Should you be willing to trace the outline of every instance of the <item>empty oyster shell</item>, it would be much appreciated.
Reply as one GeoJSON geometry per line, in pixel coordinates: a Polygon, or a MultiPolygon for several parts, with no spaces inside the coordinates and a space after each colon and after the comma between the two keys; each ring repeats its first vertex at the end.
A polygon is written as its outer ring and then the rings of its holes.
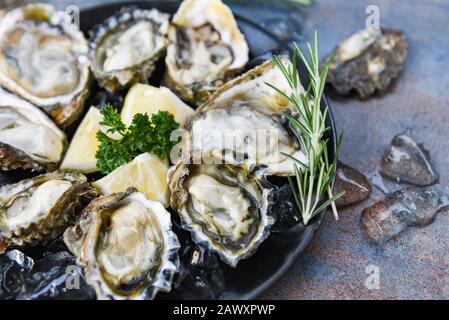
{"type": "Polygon", "coordinates": [[[164,79],[164,83],[182,98],[196,104],[203,102],[221,85],[236,75],[247,63],[249,50],[245,39],[238,27],[231,10],[219,0],[185,0],[181,4],[172,21],[169,31],[169,42],[166,59],[166,71],[164,79]]]}
{"type": "Polygon", "coordinates": [[[6,89],[40,107],[52,117],[58,125],[69,125],[75,121],[81,113],[87,95],[90,82],[90,75],[88,59],[86,58],[87,50],[87,43],[81,31],[75,29],[64,12],[56,11],[54,7],[46,4],[36,3],[14,9],[7,13],[4,18],[0,20],[0,85],[6,89]]]}
{"type": "Polygon", "coordinates": [[[330,57],[335,56],[329,66],[329,70],[327,82],[332,84],[338,93],[346,95],[353,89],[357,91],[361,98],[365,98],[372,95],[376,90],[383,91],[387,89],[392,80],[398,76],[403,66],[407,53],[408,46],[405,40],[403,32],[391,29],[383,28],[379,29],[365,29],[356,33],[342,42],[326,60],[330,57]]]}
{"type": "MultiPolygon", "coordinates": [[[[238,164],[247,164],[251,169],[256,168],[263,170],[264,175],[278,175],[283,176],[294,175],[293,161],[282,153],[291,155],[306,163],[307,161],[301,150],[295,134],[282,114],[286,111],[295,112],[295,107],[284,97],[266,84],[268,83],[287,93],[291,92],[291,88],[282,73],[272,61],[268,61],[220,87],[208,101],[197,109],[184,128],[189,131],[190,139],[183,148],[190,151],[194,158],[201,157],[202,160],[211,159],[215,163],[238,164]]],[[[287,68],[290,62],[286,58],[281,59],[287,68]]],[[[298,90],[304,90],[301,86],[298,90]]]]}
{"type": "Polygon", "coordinates": [[[171,224],[170,215],[159,202],[147,200],[145,196],[130,187],[125,193],[117,193],[100,197],[92,201],[85,209],[77,225],[66,230],[64,234],[64,241],[76,258],[78,263],[84,267],[87,283],[94,286],[98,299],[153,299],[158,291],[170,292],[173,275],[179,267],[178,250],[180,246],[176,236],[171,230],[171,224]]]}
{"type": "Polygon", "coordinates": [[[56,169],[66,145],[66,138],[64,133],[39,109],[26,101],[19,98],[12,94],[8,93],[0,88],[0,165],[2,170],[9,170],[21,168],[41,171],[45,170],[52,171],[56,169]]]}
{"type": "Polygon", "coordinates": [[[0,190],[0,253],[5,251],[8,246],[14,245],[35,244],[44,239],[50,239],[59,235],[75,217],[77,211],[97,195],[93,188],[89,185],[85,176],[81,174],[74,174],[58,171],[45,174],[13,184],[2,186],[0,190]]]}
{"type": "Polygon", "coordinates": [[[167,44],[166,34],[168,29],[169,15],[162,13],[155,9],[149,10],[130,8],[126,8],[95,27],[91,32],[91,38],[89,42],[89,54],[93,72],[100,85],[112,93],[135,82],[146,83],[154,70],[156,62],[165,51],[167,44]]]}
{"type": "Polygon", "coordinates": [[[263,187],[260,181],[254,177],[243,167],[228,165],[187,165],[180,161],[168,174],[171,193],[171,205],[180,215],[183,228],[191,232],[193,240],[197,243],[203,243],[212,251],[217,253],[224,262],[235,267],[240,260],[248,257],[254,253],[259,245],[268,237],[270,227],[274,222],[274,218],[267,213],[268,199],[271,190],[263,187]]]}

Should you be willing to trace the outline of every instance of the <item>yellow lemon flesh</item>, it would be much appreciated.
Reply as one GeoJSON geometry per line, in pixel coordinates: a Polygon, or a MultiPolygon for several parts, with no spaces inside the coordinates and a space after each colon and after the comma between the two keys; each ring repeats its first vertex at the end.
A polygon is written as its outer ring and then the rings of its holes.
{"type": "Polygon", "coordinates": [[[79,126],[71,142],[61,165],[61,169],[72,171],[76,171],[84,173],[91,173],[97,171],[95,155],[99,146],[99,142],[96,137],[96,132],[102,128],[99,123],[102,119],[102,116],[96,107],[91,107],[79,126]]]}
{"type": "Polygon", "coordinates": [[[135,114],[140,113],[144,114],[146,113],[150,116],[160,111],[167,111],[173,114],[175,119],[180,125],[182,127],[193,112],[193,109],[183,102],[167,88],[163,87],[159,88],[144,84],[139,84],[139,83],[132,86],[126,96],[123,108],[121,114],[122,121],[126,126],[130,125],[135,114]]]}
{"type": "Polygon", "coordinates": [[[108,194],[116,192],[124,192],[129,187],[134,187],[140,192],[145,194],[148,199],[161,202],[167,208],[169,204],[169,190],[167,182],[168,160],[163,160],[156,156],[148,153],[143,153],[135,158],[129,163],[123,165],[117,168],[106,176],[99,180],[95,181],[92,185],[104,194],[108,194]]]}

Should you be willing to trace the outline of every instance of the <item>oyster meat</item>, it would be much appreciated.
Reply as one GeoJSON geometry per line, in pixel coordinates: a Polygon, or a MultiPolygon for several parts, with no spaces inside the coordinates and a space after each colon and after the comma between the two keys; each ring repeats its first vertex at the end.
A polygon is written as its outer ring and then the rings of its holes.
{"type": "MultiPolygon", "coordinates": [[[[184,141],[184,147],[192,153],[195,163],[200,156],[202,161],[211,161],[215,163],[238,164],[247,164],[253,171],[253,167],[268,175],[294,175],[294,167],[291,159],[283,153],[293,156],[306,162],[305,156],[301,150],[295,132],[290,126],[288,121],[281,113],[286,112],[295,112],[295,107],[279,93],[265,83],[269,83],[286,92],[291,92],[289,85],[280,71],[273,62],[268,61],[239,77],[229,82],[217,90],[210,100],[198,108],[186,124],[185,128],[190,134],[190,139],[184,141]]],[[[283,62],[287,67],[288,60],[283,58],[283,62]]],[[[299,90],[303,90],[302,86],[299,90]]]]}
{"type": "Polygon", "coordinates": [[[54,238],[60,234],[75,217],[79,210],[97,194],[88,183],[84,175],[57,171],[21,181],[17,183],[0,187],[0,253],[4,252],[6,248],[12,245],[19,246],[26,244],[36,244],[41,240],[54,238]]]}
{"type": "Polygon", "coordinates": [[[50,171],[55,170],[61,159],[66,143],[66,138],[64,133],[39,109],[26,101],[19,98],[12,94],[8,93],[0,88],[0,165],[2,170],[9,170],[21,168],[39,171],[47,170],[50,171]]]}
{"type": "Polygon", "coordinates": [[[185,0],[181,4],[173,19],[168,32],[169,42],[166,59],[166,71],[164,79],[165,84],[182,98],[190,102],[198,104],[208,99],[211,94],[221,85],[236,75],[245,65],[248,61],[249,49],[243,34],[239,30],[231,10],[220,0],[185,0]]]}
{"type": "Polygon", "coordinates": [[[254,253],[259,245],[268,237],[270,227],[274,222],[274,218],[267,213],[268,199],[271,189],[263,187],[261,181],[254,177],[243,167],[228,165],[187,165],[181,161],[169,171],[169,184],[171,191],[171,206],[177,211],[181,218],[183,228],[191,232],[193,240],[197,243],[206,245],[212,252],[216,252],[225,263],[235,267],[240,260],[248,257],[254,253]]]}
{"type": "Polygon", "coordinates": [[[143,194],[139,193],[132,187],[125,192],[100,197],[92,201],[85,209],[77,225],[66,230],[64,234],[64,241],[70,250],[76,257],[78,262],[84,269],[87,283],[93,286],[99,299],[153,299],[158,291],[170,292],[173,276],[179,267],[178,250],[180,246],[176,235],[172,232],[170,215],[159,202],[148,200],[143,194]]]}
{"type": "Polygon", "coordinates": [[[91,37],[89,43],[89,54],[93,72],[100,85],[111,92],[115,92],[135,82],[146,83],[154,70],[156,61],[165,53],[167,42],[166,36],[169,22],[169,15],[162,13],[155,9],[150,10],[131,8],[125,8],[94,28],[91,32],[91,37]]]}
{"type": "Polygon", "coordinates": [[[36,106],[40,107],[52,117],[58,125],[69,125],[75,121],[82,112],[84,102],[87,97],[90,80],[89,62],[86,56],[87,52],[87,43],[81,31],[75,29],[71,23],[69,18],[63,11],[56,11],[53,6],[40,3],[35,3],[14,9],[7,13],[4,18],[0,20],[0,85],[6,89],[27,100],[36,106]]]}
{"type": "Polygon", "coordinates": [[[336,90],[339,94],[347,94],[354,89],[363,98],[371,96],[376,90],[385,91],[388,87],[393,79],[397,77],[402,69],[407,53],[408,47],[403,32],[396,30],[384,28],[378,29],[365,29],[358,32],[345,40],[338,46],[334,50],[328,58],[334,56],[332,61],[329,66],[329,71],[327,80],[336,90]]]}

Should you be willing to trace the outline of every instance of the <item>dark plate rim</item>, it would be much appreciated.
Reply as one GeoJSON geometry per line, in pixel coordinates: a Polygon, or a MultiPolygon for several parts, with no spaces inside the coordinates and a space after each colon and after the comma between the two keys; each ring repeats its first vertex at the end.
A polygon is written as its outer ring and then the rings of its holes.
{"type": "MultiPolygon", "coordinates": [[[[240,297],[243,300],[248,300],[257,299],[279,280],[291,267],[297,260],[315,235],[317,231],[324,219],[327,209],[325,209],[316,216],[308,226],[304,230],[304,238],[286,259],[283,265],[268,279],[249,293],[240,297]]],[[[113,2],[97,5],[88,5],[80,10],[81,18],[84,13],[88,12],[92,15],[96,11],[101,11],[102,9],[119,6],[123,7],[132,5],[158,8],[161,3],[173,5],[178,5],[181,1],[159,1],[149,0],[147,1],[131,1],[127,2],[119,1],[111,1],[113,2]]],[[[327,97],[323,94],[322,106],[328,106],[328,112],[326,120],[326,124],[331,128],[330,132],[331,144],[329,144],[330,152],[334,157],[336,156],[337,142],[337,132],[334,118],[331,106],[327,97]]],[[[284,46],[291,55],[293,50],[276,35],[272,32],[255,21],[243,15],[233,12],[236,19],[245,22],[268,36],[281,46],[284,46]]]]}

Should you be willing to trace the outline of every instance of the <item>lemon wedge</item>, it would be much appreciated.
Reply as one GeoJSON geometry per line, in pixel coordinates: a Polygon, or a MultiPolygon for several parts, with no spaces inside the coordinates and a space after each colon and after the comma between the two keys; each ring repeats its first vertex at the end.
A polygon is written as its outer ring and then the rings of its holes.
{"type": "Polygon", "coordinates": [[[133,85],[127,93],[121,115],[121,120],[126,126],[130,125],[135,114],[140,113],[144,114],[147,113],[151,118],[151,115],[160,111],[167,111],[173,114],[175,119],[180,125],[182,127],[193,112],[193,109],[183,102],[173,93],[168,88],[162,87],[159,88],[144,84],[137,83],[133,85]]]}
{"type": "Polygon", "coordinates": [[[124,192],[129,187],[134,187],[140,192],[145,194],[148,199],[161,202],[166,208],[169,204],[169,190],[167,182],[168,161],[148,153],[143,153],[132,160],[132,161],[117,168],[103,178],[92,183],[92,185],[104,194],[108,194],[116,192],[124,192]]]}
{"type": "Polygon", "coordinates": [[[71,142],[61,165],[61,169],[72,171],[76,171],[84,173],[91,173],[97,171],[95,155],[99,146],[99,142],[96,137],[97,131],[101,129],[100,122],[102,120],[102,116],[99,110],[95,107],[90,107],[90,108],[79,126],[71,142]]]}

